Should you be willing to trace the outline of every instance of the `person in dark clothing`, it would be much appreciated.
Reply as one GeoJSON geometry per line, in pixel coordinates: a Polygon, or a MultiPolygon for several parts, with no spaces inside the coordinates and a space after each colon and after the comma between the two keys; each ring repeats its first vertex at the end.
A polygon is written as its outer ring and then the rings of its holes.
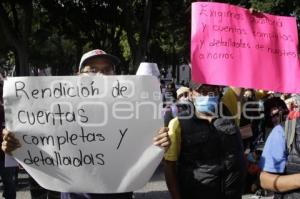
{"type": "Polygon", "coordinates": [[[168,126],[169,122],[175,117],[176,117],[178,112],[176,104],[176,91],[175,84],[172,82],[167,84],[166,89],[164,96],[164,112],[164,125],[167,126],[168,126]]]}
{"type": "MultiPolygon", "coordinates": [[[[16,179],[17,167],[5,167],[5,155],[3,151],[1,149],[0,152],[0,173],[3,184],[3,197],[6,199],[15,199],[16,197],[16,179]]],[[[0,140],[2,144],[2,131],[4,128],[5,121],[4,118],[3,98],[3,80],[1,76],[0,83],[0,125],[1,135],[0,140]]]]}
{"type": "Polygon", "coordinates": [[[243,127],[249,126],[251,131],[248,132],[250,132],[248,136],[248,137],[243,139],[244,147],[245,150],[249,149],[252,153],[255,149],[255,143],[257,140],[259,136],[262,131],[262,119],[263,115],[262,113],[263,109],[260,109],[260,105],[257,99],[256,98],[255,91],[252,89],[245,89],[243,99],[242,99],[244,110],[242,115],[241,113],[240,126],[241,127],[245,126],[243,127]]]}
{"type": "Polygon", "coordinates": [[[190,82],[191,98],[195,109],[193,117],[187,118],[174,118],[169,125],[169,134],[171,141],[171,145],[165,155],[164,161],[165,177],[172,199],[196,199],[200,198],[221,199],[240,199],[243,191],[243,185],[245,174],[245,164],[243,156],[243,149],[241,137],[238,128],[235,123],[230,117],[229,111],[219,101],[219,90],[218,86],[207,85],[190,82]]]}

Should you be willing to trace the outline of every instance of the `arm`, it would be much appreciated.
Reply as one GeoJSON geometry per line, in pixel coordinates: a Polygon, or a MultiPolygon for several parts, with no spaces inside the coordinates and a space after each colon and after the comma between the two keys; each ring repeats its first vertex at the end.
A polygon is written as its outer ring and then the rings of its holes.
{"type": "Polygon", "coordinates": [[[159,130],[158,135],[155,136],[153,140],[154,144],[154,145],[162,147],[166,150],[168,149],[171,143],[170,140],[168,133],[168,128],[166,127],[164,127],[159,130]]]}
{"type": "Polygon", "coordinates": [[[275,174],[263,171],[260,175],[261,186],[265,189],[266,189],[277,192],[285,192],[293,190],[298,189],[300,188],[300,174],[296,174],[284,175],[275,174]]]}
{"type": "Polygon", "coordinates": [[[178,184],[176,170],[176,161],[172,161],[164,160],[164,171],[165,175],[166,183],[172,199],[180,199],[180,196],[178,184]]]}
{"type": "Polygon", "coordinates": [[[21,147],[21,146],[18,139],[16,138],[15,138],[14,134],[10,132],[6,129],[3,129],[3,139],[2,143],[1,148],[4,152],[11,155],[11,151],[12,152],[18,148],[21,147]]]}
{"type": "Polygon", "coordinates": [[[266,141],[262,155],[260,159],[260,165],[263,171],[260,173],[261,186],[266,189],[278,192],[283,192],[292,190],[300,188],[300,174],[283,175],[284,173],[287,160],[287,151],[286,142],[284,134],[284,131],[282,127],[278,125],[272,131],[268,137],[267,141],[266,141]]]}
{"type": "Polygon", "coordinates": [[[169,127],[169,132],[168,132],[171,144],[168,150],[165,154],[163,164],[164,162],[164,170],[166,182],[169,191],[172,199],[180,199],[180,194],[178,182],[177,177],[177,167],[176,163],[178,159],[180,151],[181,139],[180,140],[181,135],[181,131],[178,118],[177,118],[170,120],[169,127]]]}

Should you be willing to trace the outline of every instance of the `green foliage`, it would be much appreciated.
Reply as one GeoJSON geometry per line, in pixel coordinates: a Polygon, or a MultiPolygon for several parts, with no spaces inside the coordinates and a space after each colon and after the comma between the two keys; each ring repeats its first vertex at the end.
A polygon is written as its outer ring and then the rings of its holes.
{"type": "Polygon", "coordinates": [[[296,7],[297,9],[297,3],[299,9],[299,5],[298,0],[288,0],[290,1],[284,0],[259,0],[261,1],[255,0],[250,0],[251,6],[256,9],[265,12],[272,13],[270,14],[284,15],[288,16],[292,14],[295,10],[296,7]]]}
{"type": "MultiPolygon", "coordinates": [[[[15,34],[24,40],[27,45],[29,57],[28,61],[30,66],[40,68],[49,66],[53,68],[54,75],[65,75],[72,74],[77,67],[82,53],[93,48],[100,48],[108,52],[120,57],[123,62],[123,66],[122,70],[134,72],[134,68],[139,60],[143,60],[157,62],[160,67],[170,65],[174,66],[179,65],[182,60],[188,61],[190,56],[190,7],[193,0],[163,0],[159,1],[149,0],[132,0],[128,1],[120,0],[92,0],[88,1],[80,0],[33,0],[32,5],[33,14],[31,20],[30,30],[24,34],[25,26],[22,22],[25,15],[24,6],[24,1],[20,0],[9,1],[5,0],[0,3],[8,12],[6,13],[10,23],[15,29],[15,34]],[[18,14],[17,18],[13,16],[15,10],[18,14]],[[151,10],[147,14],[147,8],[151,10]]],[[[294,16],[298,18],[299,28],[300,12],[300,5],[299,0],[222,0],[218,1],[250,8],[251,7],[264,12],[279,15],[294,16]]],[[[7,53],[15,50],[11,43],[4,40],[0,42],[0,57],[6,57],[7,53]]],[[[3,38],[3,30],[0,30],[0,38],[3,38]]]]}
{"type": "Polygon", "coordinates": [[[120,46],[122,53],[123,51],[122,55],[126,61],[129,61],[131,56],[131,52],[129,44],[127,38],[125,31],[122,31],[120,38],[120,46]]]}

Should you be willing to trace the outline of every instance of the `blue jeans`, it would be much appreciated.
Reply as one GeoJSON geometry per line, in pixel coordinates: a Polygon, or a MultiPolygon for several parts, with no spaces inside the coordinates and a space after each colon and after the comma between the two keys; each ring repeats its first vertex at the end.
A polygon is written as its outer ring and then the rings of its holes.
{"type": "Polygon", "coordinates": [[[5,168],[3,164],[0,164],[0,173],[3,184],[3,197],[6,199],[16,199],[16,176],[17,168],[15,167],[9,167],[5,168]]]}

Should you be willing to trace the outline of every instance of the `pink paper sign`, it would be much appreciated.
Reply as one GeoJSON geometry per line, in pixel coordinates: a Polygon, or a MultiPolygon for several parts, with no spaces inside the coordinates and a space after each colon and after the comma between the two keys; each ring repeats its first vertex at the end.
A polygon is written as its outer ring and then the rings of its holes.
{"type": "Polygon", "coordinates": [[[218,3],[197,2],[192,4],[192,20],[191,43],[192,79],[197,82],[218,85],[228,85],[247,88],[252,88],[291,93],[300,93],[300,69],[297,49],[298,41],[296,21],[294,17],[287,17],[277,16],[261,13],[252,14],[246,9],[239,7],[226,4],[218,3]]]}

